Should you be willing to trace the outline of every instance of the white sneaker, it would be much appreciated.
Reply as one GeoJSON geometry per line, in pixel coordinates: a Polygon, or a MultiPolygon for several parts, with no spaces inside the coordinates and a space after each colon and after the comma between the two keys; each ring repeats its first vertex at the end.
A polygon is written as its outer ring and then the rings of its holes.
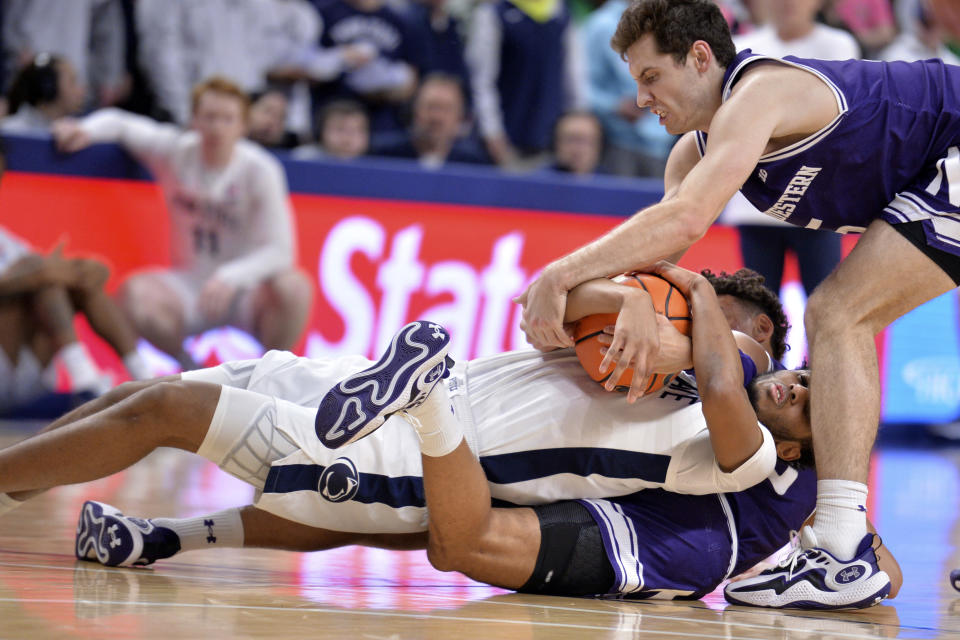
{"type": "Polygon", "coordinates": [[[724,590],[725,599],[732,604],[763,607],[809,609],[855,609],[866,608],[879,603],[889,595],[891,583],[888,575],[879,568],[873,546],[874,534],[868,534],[862,539],[854,558],[848,561],[840,561],[827,551],[818,547],[815,535],[811,527],[804,527],[801,532],[799,546],[775,567],[745,580],[729,583],[724,590]]]}
{"type": "Polygon", "coordinates": [[[447,355],[450,337],[442,326],[425,321],[415,321],[400,329],[379,361],[372,366],[344,379],[330,390],[321,401],[315,419],[315,430],[320,441],[328,448],[335,449],[365,437],[378,428],[394,413],[418,406],[424,402],[438,382],[449,375],[448,369],[454,363],[447,355]]]}

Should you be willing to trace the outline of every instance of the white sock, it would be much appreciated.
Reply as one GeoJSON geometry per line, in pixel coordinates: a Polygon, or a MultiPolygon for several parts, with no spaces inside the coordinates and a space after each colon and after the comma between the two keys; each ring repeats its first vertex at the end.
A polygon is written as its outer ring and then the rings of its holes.
{"type": "Polygon", "coordinates": [[[421,442],[421,453],[433,457],[439,457],[451,453],[464,439],[463,428],[453,411],[448,392],[444,381],[439,381],[422,406],[407,411],[405,416],[415,430],[421,442]]]}
{"type": "Polygon", "coordinates": [[[173,530],[180,537],[181,551],[195,550],[214,547],[227,548],[243,547],[244,535],[243,526],[239,508],[233,508],[200,517],[178,519],[168,518],[152,518],[151,520],[155,525],[173,530]]]}
{"type": "Polygon", "coordinates": [[[867,534],[866,517],[866,501],[868,490],[866,485],[854,481],[830,479],[818,481],[816,514],[813,529],[819,546],[829,551],[839,560],[845,561],[853,558],[862,539],[867,534]]]}
{"type": "Polygon", "coordinates": [[[14,499],[7,494],[3,493],[0,493],[0,516],[1,516],[11,511],[22,504],[23,502],[14,499]]]}
{"type": "Polygon", "coordinates": [[[70,378],[71,388],[75,391],[92,391],[96,393],[102,393],[106,391],[105,380],[84,344],[80,342],[72,342],[63,347],[58,353],[60,360],[63,364],[70,378]]]}
{"type": "Polygon", "coordinates": [[[150,369],[144,359],[136,349],[135,349],[123,356],[122,360],[127,371],[134,380],[147,380],[154,377],[151,373],[150,369]]]}

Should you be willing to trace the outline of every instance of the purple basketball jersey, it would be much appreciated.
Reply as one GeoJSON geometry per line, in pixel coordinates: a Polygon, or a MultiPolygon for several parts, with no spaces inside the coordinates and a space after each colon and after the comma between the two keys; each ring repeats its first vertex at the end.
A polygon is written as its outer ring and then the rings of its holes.
{"type": "Polygon", "coordinates": [[[616,578],[608,597],[636,599],[698,599],[715,589],[724,579],[748,569],[772,554],[787,542],[791,530],[798,530],[814,509],[816,500],[816,476],[813,470],[798,471],[779,460],[775,469],[768,479],[744,491],[726,494],[688,495],[671,493],[658,489],[641,491],[632,495],[608,500],[581,500],[599,525],[608,558],[613,566],[616,578]]]}
{"type": "MultiPolygon", "coordinates": [[[[834,230],[842,233],[862,231],[878,217],[892,223],[923,220],[929,244],[960,256],[960,163],[960,68],[935,60],[915,62],[827,61],[787,56],[779,61],[810,71],[821,79],[835,94],[839,111],[837,118],[817,133],[784,148],[764,155],[740,190],[761,212],[801,227],[834,230]]],[[[725,102],[745,69],[757,61],[772,59],[746,50],[739,52],[725,72],[722,98],[725,102]]],[[[701,155],[706,147],[706,133],[696,132],[701,155]]]]}

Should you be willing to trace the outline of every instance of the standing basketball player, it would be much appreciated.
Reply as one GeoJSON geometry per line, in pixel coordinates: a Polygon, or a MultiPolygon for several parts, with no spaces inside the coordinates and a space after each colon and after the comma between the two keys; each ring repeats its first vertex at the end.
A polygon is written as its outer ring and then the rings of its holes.
{"type": "Polygon", "coordinates": [[[296,242],[285,177],[278,161],[258,146],[243,139],[249,102],[245,93],[229,80],[214,76],[193,89],[193,130],[186,131],[114,109],[101,110],[81,120],[62,119],[54,124],[53,133],[59,149],[72,153],[96,142],[119,142],[150,169],[163,189],[170,216],[172,269],[148,269],[129,278],[122,287],[121,302],[141,334],[160,349],[175,357],[186,370],[197,367],[183,347],[184,337],[228,323],[251,332],[268,349],[290,349],[298,339],[306,322],[313,290],[305,273],[295,267],[296,242]]]}
{"type": "MultiPolygon", "coordinates": [[[[715,4],[707,0],[640,0],[625,11],[611,44],[626,60],[638,86],[638,105],[652,109],[669,132],[684,135],[669,157],[663,201],[640,212],[600,239],[551,264],[521,297],[529,340],[540,347],[569,345],[561,326],[564,295],[573,285],[598,275],[640,268],[658,259],[677,257],[704,234],[737,188],[763,212],[801,227],[864,234],[851,254],[809,299],[805,319],[813,371],[811,409],[819,480],[816,522],[801,532],[806,562],[736,584],[737,601],[767,606],[822,608],[867,606],[883,595],[885,585],[868,594],[863,589],[878,569],[861,559],[873,542],[866,529],[867,468],[879,420],[880,390],[874,336],[897,317],[960,284],[960,69],[934,60],[913,63],[776,59],[734,49],[726,23],[715,4]],[[828,579],[819,581],[816,561],[824,561],[828,579]]],[[[655,347],[655,340],[642,336],[631,349],[641,370],[655,347]]]]}

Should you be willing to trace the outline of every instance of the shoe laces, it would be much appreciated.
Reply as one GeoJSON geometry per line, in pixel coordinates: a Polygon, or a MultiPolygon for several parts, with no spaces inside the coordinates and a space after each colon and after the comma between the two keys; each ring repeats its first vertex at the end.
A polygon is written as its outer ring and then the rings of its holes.
{"type": "Polygon", "coordinates": [[[795,530],[791,530],[789,536],[791,548],[789,552],[778,562],[778,567],[782,569],[787,569],[788,575],[788,579],[792,579],[801,558],[806,558],[806,553],[808,550],[804,549],[801,544],[799,532],[795,530]]]}

